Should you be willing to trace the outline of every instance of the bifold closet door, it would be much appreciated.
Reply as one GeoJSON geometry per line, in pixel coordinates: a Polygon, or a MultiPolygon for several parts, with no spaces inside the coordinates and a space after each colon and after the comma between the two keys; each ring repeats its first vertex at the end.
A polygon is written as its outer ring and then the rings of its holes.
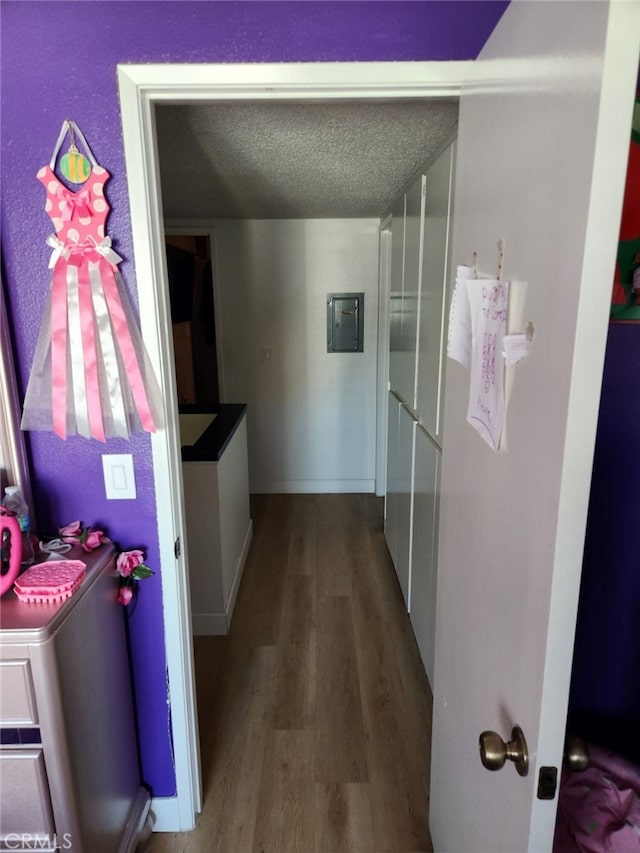
{"type": "Polygon", "coordinates": [[[433,687],[437,574],[436,569],[437,549],[438,488],[441,451],[421,427],[416,427],[413,496],[413,531],[411,565],[411,603],[410,618],[418,646],[430,685],[433,687]]]}
{"type": "Polygon", "coordinates": [[[387,464],[387,488],[385,502],[385,538],[394,566],[397,566],[398,524],[399,476],[398,443],[399,429],[400,403],[393,393],[389,392],[388,399],[387,464]]]}
{"type": "Polygon", "coordinates": [[[398,390],[402,384],[403,356],[402,349],[404,262],[405,218],[405,195],[403,194],[396,202],[392,210],[391,233],[391,262],[389,316],[389,380],[391,390],[398,390]]]}
{"type": "Polygon", "coordinates": [[[448,262],[455,154],[455,144],[451,144],[430,167],[427,171],[423,235],[422,272],[420,296],[418,347],[418,361],[415,410],[427,432],[441,443],[442,419],[441,415],[443,388],[444,360],[445,298],[448,275],[448,262]]]}
{"type": "Polygon", "coordinates": [[[401,404],[399,413],[398,430],[397,471],[398,475],[397,526],[396,571],[407,609],[410,609],[411,553],[413,510],[412,492],[413,484],[413,466],[415,431],[416,423],[415,419],[405,406],[401,404]]]}
{"type": "Polygon", "coordinates": [[[422,251],[421,247],[423,224],[424,176],[419,176],[409,188],[406,193],[404,241],[404,268],[401,319],[401,340],[400,351],[397,356],[398,370],[392,388],[407,405],[411,411],[415,411],[416,366],[417,362],[418,312],[420,293],[421,259],[422,251]]]}

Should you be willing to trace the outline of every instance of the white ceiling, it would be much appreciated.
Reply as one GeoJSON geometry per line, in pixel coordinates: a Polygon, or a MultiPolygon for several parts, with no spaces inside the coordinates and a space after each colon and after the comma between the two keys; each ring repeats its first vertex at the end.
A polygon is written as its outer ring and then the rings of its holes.
{"type": "Polygon", "coordinates": [[[380,217],[404,186],[454,134],[459,106],[453,101],[418,102],[354,102],[299,104],[273,103],[157,106],[156,113],[164,214],[166,219],[268,218],[327,218],[380,217]]]}

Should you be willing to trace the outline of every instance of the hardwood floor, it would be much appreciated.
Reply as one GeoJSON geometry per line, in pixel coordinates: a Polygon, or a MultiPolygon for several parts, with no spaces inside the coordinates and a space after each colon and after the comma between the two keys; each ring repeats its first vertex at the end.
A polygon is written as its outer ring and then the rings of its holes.
{"type": "Polygon", "coordinates": [[[253,540],[228,637],[197,637],[195,655],[205,805],[194,832],[152,835],[145,853],[414,853],[431,850],[428,826],[431,695],[383,536],[381,500],[369,495],[265,495],[252,498],[253,540]]]}

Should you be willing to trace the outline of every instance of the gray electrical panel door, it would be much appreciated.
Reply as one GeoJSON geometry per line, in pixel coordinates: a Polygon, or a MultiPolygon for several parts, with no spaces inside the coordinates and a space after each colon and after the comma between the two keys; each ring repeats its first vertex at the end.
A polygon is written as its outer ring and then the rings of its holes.
{"type": "Polygon", "coordinates": [[[364,293],[334,293],[327,296],[327,351],[331,353],[340,352],[363,352],[364,324],[364,293]]]}

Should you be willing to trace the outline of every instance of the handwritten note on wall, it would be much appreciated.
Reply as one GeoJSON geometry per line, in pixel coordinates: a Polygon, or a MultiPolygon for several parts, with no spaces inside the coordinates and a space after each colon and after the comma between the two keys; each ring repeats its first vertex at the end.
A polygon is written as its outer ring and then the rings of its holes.
{"type": "Polygon", "coordinates": [[[509,283],[495,279],[466,280],[472,331],[471,350],[470,384],[467,420],[495,451],[499,448],[504,423],[505,411],[503,339],[506,333],[508,306],[509,283]]]}
{"type": "Polygon", "coordinates": [[[467,289],[467,281],[475,277],[475,271],[471,267],[462,265],[457,267],[456,278],[450,305],[447,348],[447,355],[470,370],[471,364],[472,325],[469,299],[467,289]]]}
{"type": "MultiPolygon", "coordinates": [[[[470,371],[470,385],[467,420],[493,450],[506,449],[506,409],[513,381],[513,367],[530,354],[534,335],[534,324],[529,322],[524,332],[512,332],[524,326],[524,300],[528,284],[523,281],[506,282],[499,278],[486,277],[478,273],[477,268],[463,265],[457,267],[455,284],[450,302],[447,354],[470,371]]],[[[499,271],[505,257],[501,248],[499,271]]]]}

